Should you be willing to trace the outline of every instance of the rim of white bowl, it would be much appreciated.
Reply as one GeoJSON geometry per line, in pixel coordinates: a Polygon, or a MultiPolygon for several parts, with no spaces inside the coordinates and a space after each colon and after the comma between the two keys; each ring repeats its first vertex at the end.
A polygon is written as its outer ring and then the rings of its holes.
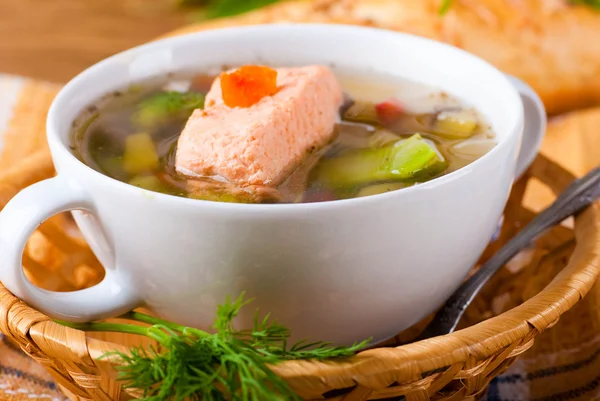
{"type": "Polygon", "coordinates": [[[344,24],[302,23],[291,23],[285,22],[255,25],[219,28],[206,31],[199,31],[149,42],[129,49],[109,57],[87,68],[71,80],[62,88],[50,107],[47,120],[47,136],[53,154],[65,158],[109,185],[115,186],[121,191],[143,193],[160,202],[172,202],[181,206],[195,208],[206,207],[236,211],[263,211],[280,212],[293,210],[297,211],[317,209],[327,209],[345,207],[354,207],[395,197],[402,197],[420,191],[426,191],[458,179],[485,163],[495,154],[502,151],[509,144],[507,138],[512,135],[517,135],[524,125],[524,112],[519,94],[504,73],[486,61],[462,49],[442,42],[411,34],[383,29],[344,24]],[[217,36],[227,32],[240,34],[250,31],[276,31],[281,29],[312,30],[335,30],[339,32],[362,31],[373,34],[400,37],[428,44],[435,44],[452,50],[462,57],[485,68],[496,74],[498,79],[504,81],[509,91],[513,91],[517,117],[511,126],[507,131],[507,135],[482,157],[455,171],[422,183],[394,191],[362,197],[327,201],[300,203],[283,203],[263,204],[223,202],[191,199],[143,189],[112,178],[88,166],[76,157],[63,142],[57,129],[58,107],[73,88],[89,74],[121,59],[129,54],[138,54],[176,42],[192,42],[197,36],[217,36]]]}

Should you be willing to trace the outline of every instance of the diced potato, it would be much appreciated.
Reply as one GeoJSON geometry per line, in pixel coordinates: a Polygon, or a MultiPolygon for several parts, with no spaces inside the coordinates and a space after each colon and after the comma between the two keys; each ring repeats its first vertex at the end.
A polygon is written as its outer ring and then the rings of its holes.
{"type": "Polygon", "coordinates": [[[159,158],[154,144],[151,137],[146,133],[140,133],[127,136],[125,142],[125,150],[123,158],[123,169],[128,173],[134,175],[155,170],[159,165],[159,158]]]}
{"type": "Polygon", "coordinates": [[[316,168],[316,179],[328,187],[335,188],[353,186],[385,181],[411,181],[435,175],[447,168],[447,163],[434,146],[424,139],[418,133],[393,145],[374,149],[373,148],[350,151],[334,158],[321,161],[316,168]]]}
{"type": "Polygon", "coordinates": [[[378,184],[367,186],[363,188],[358,192],[357,197],[361,197],[375,195],[388,192],[397,190],[409,186],[404,183],[384,183],[382,184],[378,184]]]}
{"type": "Polygon", "coordinates": [[[462,139],[467,138],[473,135],[478,124],[477,118],[474,112],[467,110],[462,110],[458,111],[443,111],[438,114],[435,121],[435,131],[440,135],[452,139],[462,139]]]}

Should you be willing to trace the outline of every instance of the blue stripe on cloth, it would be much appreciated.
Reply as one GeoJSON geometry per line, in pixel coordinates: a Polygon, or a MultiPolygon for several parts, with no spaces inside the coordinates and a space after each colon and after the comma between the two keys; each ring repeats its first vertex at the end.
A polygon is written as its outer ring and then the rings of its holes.
{"type": "Polygon", "coordinates": [[[497,383],[507,383],[512,384],[518,382],[526,381],[529,379],[528,378],[522,375],[518,374],[512,374],[508,375],[500,376],[494,379],[497,383]]]}
{"type": "Polygon", "coordinates": [[[600,355],[600,348],[599,348],[587,358],[570,364],[556,366],[554,367],[541,369],[527,373],[525,376],[516,374],[501,376],[495,379],[502,383],[514,383],[525,380],[529,381],[574,371],[584,368],[592,364],[600,355]]]}
{"type": "Polygon", "coordinates": [[[56,391],[57,389],[56,385],[54,382],[41,379],[41,378],[34,376],[12,367],[5,366],[0,364],[0,375],[8,375],[23,379],[31,382],[37,385],[39,385],[48,389],[56,391]]]}
{"type": "MultiPolygon", "coordinates": [[[[537,379],[550,378],[557,375],[579,371],[590,367],[600,356],[600,349],[598,349],[587,358],[572,363],[538,370],[526,373],[521,373],[517,370],[495,378],[490,384],[485,401],[526,401],[518,393],[518,386],[529,386],[529,383],[537,379]]],[[[577,399],[588,399],[585,397],[592,397],[590,393],[600,388],[600,375],[583,386],[571,389],[549,396],[538,399],[534,401],[565,401],[577,399]]]]}
{"type": "Polygon", "coordinates": [[[600,388],[600,376],[595,378],[595,379],[583,386],[560,393],[555,394],[551,396],[539,398],[532,401],[566,401],[575,399],[580,398],[584,396],[588,396],[590,392],[600,388]]]}
{"type": "Polygon", "coordinates": [[[19,347],[13,343],[9,341],[7,341],[3,339],[3,335],[0,335],[0,342],[9,349],[14,352],[24,355],[23,350],[19,347]]]}
{"type": "Polygon", "coordinates": [[[521,386],[517,385],[517,383],[512,383],[507,385],[500,382],[498,377],[490,382],[486,396],[482,401],[529,401],[528,395],[528,391],[521,387],[525,384],[525,380],[521,382],[521,386]]]}
{"type": "MultiPolygon", "coordinates": [[[[29,374],[18,369],[0,364],[0,375],[8,375],[23,379],[51,390],[57,391],[57,387],[55,383],[51,381],[45,380],[36,376],[29,374]]],[[[0,332],[0,342],[5,346],[10,349],[21,353],[24,358],[29,358],[21,350],[6,340],[4,335],[0,332]]]]}
{"type": "MultiPolygon", "coordinates": [[[[486,401],[529,401],[530,393],[529,383],[523,380],[513,383],[504,383],[498,378],[496,378],[490,382],[488,389],[486,401]]],[[[517,376],[525,376],[526,369],[523,360],[517,360],[508,370],[504,375],[517,376]]]]}
{"type": "Polygon", "coordinates": [[[503,401],[500,397],[498,386],[497,378],[496,378],[490,382],[489,387],[487,392],[486,401],[503,401]]]}

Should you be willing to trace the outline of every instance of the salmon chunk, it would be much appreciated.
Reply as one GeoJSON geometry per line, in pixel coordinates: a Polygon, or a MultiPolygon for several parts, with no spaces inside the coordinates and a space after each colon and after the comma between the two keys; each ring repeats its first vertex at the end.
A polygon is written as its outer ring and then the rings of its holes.
{"type": "Polygon", "coordinates": [[[277,91],[274,95],[264,97],[250,107],[228,107],[223,101],[219,79],[215,80],[206,98],[204,110],[196,109],[188,120],[178,140],[176,156],[176,167],[178,172],[190,176],[212,177],[242,186],[255,185],[277,186],[298,166],[306,155],[328,143],[332,139],[334,124],[339,120],[339,109],[343,100],[342,88],[329,68],[322,66],[309,66],[305,67],[277,69],[277,91]]]}

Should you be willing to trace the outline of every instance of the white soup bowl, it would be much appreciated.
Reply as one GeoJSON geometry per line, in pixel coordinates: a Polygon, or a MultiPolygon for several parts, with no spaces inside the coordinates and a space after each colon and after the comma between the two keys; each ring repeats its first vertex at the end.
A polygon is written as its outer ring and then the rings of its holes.
{"type": "Polygon", "coordinates": [[[255,300],[237,320],[241,328],[250,325],[256,307],[272,314],[291,328],[295,338],[310,338],[344,344],[367,338],[384,339],[419,321],[442,304],[461,283],[490,240],[496,228],[514,181],[534,158],[545,128],[545,111],[539,99],[531,89],[478,58],[459,49],[419,37],[377,29],[341,25],[277,24],[208,31],[162,40],[131,49],[96,64],[69,82],[54,100],[47,121],[48,140],[58,175],[22,190],[0,213],[0,280],[11,292],[48,316],[71,321],[87,321],[112,317],[144,304],[162,317],[187,325],[206,328],[212,324],[217,304],[244,291],[255,300]],[[179,71],[200,70],[222,65],[261,63],[276,66],[323,64],[365,72],[389,74],[440,88],[476,107],[489,121],[499,143],[480,159],[457,171],[410,188],[363,198],[306,204],[236,204],[194,200],[150,192],[107,177],[80,162],[69,149],[69,135],[73,121],[83,109],[107,93],[147,78],[179,71]],[[87,241],[107,271],[104,280],[94,287],[64,294],[36,288],[24,277],[21,266],[22,251],[30,234],[42,221],[57,213],[70,210],[87,241]]]}

